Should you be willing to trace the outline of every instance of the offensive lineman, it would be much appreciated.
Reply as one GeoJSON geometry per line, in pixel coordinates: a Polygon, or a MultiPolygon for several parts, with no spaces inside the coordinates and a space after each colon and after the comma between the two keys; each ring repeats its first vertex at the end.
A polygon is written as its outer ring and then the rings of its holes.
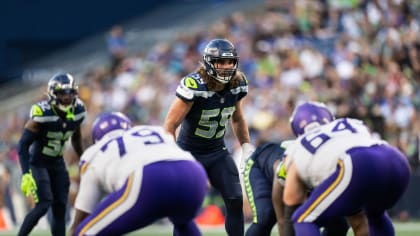
{"type": "MultiPolygon", "coordinates": [[[[283,193],[284,183],[286,176],[284,169],[284,152],[286,147],[295,141],[288,140],[279,143],[267,142],[260,144],[255,151],[247,161],[244,174],[245,187],[247,195],[253,214],[253,222],[247,230],[245,236],[267,236],[271,235],[272,228],[277,222],[278,230],[281,235],[294,235],[293,225],[291,224],[290,219],[286,219],[284,214],[283,193]]],[[[346,221],[342,216],[335,219],[331,219],[321,225],[324,227],[323,236],[346,236],[349,227],[346,221]]]]}
{"type": "Polygon", "coordinates": [[[392,207],[400,199],[407,187],[410,176],[410,168],[406,157],[396,148],[379,139],[373,138],[367,127],[359,120],[348,118],[335,119],[327,107],[321,103],[307,102],[296,107],[290,120],[292,129],[298,139],[286,151],[286,166],[287,172],[283,200],[288,207],[296,210],[291,218],[294,224],[294,228],[297,236],[320,235],[318,227],[319,222],[342,216],[347,216],[356,236],[366,235],[381,236],[395,236],[394,228],[386,210],[392,207]],[[305,200],[305,188],[313,188],[311,195],[305,200]],[[367,219],[368,227],[364,227],[367,219]],[[361,219],[360,214],[366,217],[361,219]]]}
{"type": "Polygon", "coordinates": [[[131,128],[131,122],[123,113],[114,112],[103,114],[97,118],[93,125],[92,131],[93,145],[87,149],[81,158],[80,165],[81,178],[80,187],[75,203],[76,212],[70,234],[79,236],[86,235],[121,235],[147,226],[162,218],[167,217],[174,225],[174,235],[187,236],[197,236],[202,235],[193,219],[200,209],[207,190],[207,177],[203,168],[193,157],[189,152],[184,151],[177,146],[171,135],[158,126],[136,126],[131,128]]]}

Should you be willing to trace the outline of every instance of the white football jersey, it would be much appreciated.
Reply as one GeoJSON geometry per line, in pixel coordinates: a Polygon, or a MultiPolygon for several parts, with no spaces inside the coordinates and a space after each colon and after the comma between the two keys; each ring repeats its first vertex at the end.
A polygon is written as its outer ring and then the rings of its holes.
{"type": "Polygon", "coordinates": [[[80,158],[80,168],[81,180],[78,193],[75,204],[76,208],[90,213],[103,195],[117,190],[122,187],[128,177],[133,171],[141,169],[146,165],[152,163],[162,161],[190,160],[195,161],[194,157],[188,152],[183,150],[175,143],[174,138],[161,127],[157,126],[136,126],[124,132],[123,134],[108,138],[104,138],[87,149],[80,158]]]}
{"type": "Polygon", "coordinates": [[[320,126],[301,136],[290,146],[285,151],[287,157],[286,166],[286,170],[293,161],[300,177],[309,188],[313,188],[317,186],[324,180],[330,176],[336,169],[337,165],[339,159],[343,159],[346,155],[346,151],[355,147],[366,147],[378,144],[385,143],[385,141],[374,138],[362,121],[348,118],[341,118],[333,121],[327,124],[320,126]]]}

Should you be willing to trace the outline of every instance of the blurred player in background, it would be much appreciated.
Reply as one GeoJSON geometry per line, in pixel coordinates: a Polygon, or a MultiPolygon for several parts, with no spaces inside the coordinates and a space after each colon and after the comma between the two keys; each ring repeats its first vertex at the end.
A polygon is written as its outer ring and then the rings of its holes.
{"type": "Polygon", "coordinates": [[[205,168],[211,185],[221,193],[226,208],[225,227],[229,236],[237,235],[244,236],[243,198],[238,169],[231,155],[225,146],[224,137],[229,120],[231,120],[233,130],[239,142],[242,146],[242,159],[239,166],[243,170],[244,162],[244,157],[248,157],[254,149],[250,142],[249,131],[242,110],[242,100],[248,92],[248,82],[243,73],[238,70],[239,60],[236,49],[232,43],[225,39],[214,39],[207,44],[204,50],[202,66],[196,71],[184,77],[181,81],[176,91],[176,97],[169,110],[164,125],[165,129],[175,137],[177,128],[181,125],[177,140],[178,145],[185,150],[190,151],[194,156],[205,168]]]}
{"type": "Polygon", "coordinates": [[[30,118],[25,125],[24,130],[18,145],[19,157],[22,173],[22,177],[21,190],[27,197],[31,195],[35,203],[34,207],[26,216],[20,228],[18,235],[28,235],[32,230],[42,216],[46,214],[51,205],[52,215],[51,229],[52,235],[57,236],[65,235],[65,216],[70,182],[68,173],[65,162],[63,158],[63,152],[66,141],[71,137],[71,143],[77,155],[81,156],[83,151],[81,139],[81,130],[80,126],[85,117],[85,107],[82,101],[77,98],[78,88],[72,75],[68,74],[56,74],[48,81],[48,95],[49,99],[37,103],[32,106],[30,113],[30,118]]]}
{"type": "Polygon", "coordinates": [[[70,235],[121,235],[147,226],[162,218],[167,217],[174,225],[174,235],[195,236],[202,235],[193,220],[200,209],[207,190],[207,177],[203,167],[195,160],[191,154],[179,148],[171,135],[164,131],[162,127],[154,126],[136,126],[131,129],[131,122],[124,114],[115,112],[101,114],[93,124],[92,133],[94,144],[85,151],[80,162],[81,180],[78,194],[75,203],[76,212],[70,235]]]}
{"type": "Polygon", "coordinates": [[[278,171],[277,169],[283,159],[284,148],[280,146],[280,143],[272,143],[268,142],[260,145],[250,157],[246,163],[244,174],[244,180],[245,188],[248,199],[253,215],[253,220],[246,232],[245,236],[267,236],[271,235],[271,231],[276,222],[276,217],[272,202],[276,200],[271,197],[275,197],[277,201],[282,201],[282,193],[278,193],[276,196],[272,194],[273,181],[278,181],[276,177],[278,171]]]}
{"type": "MultiPolygon", "coordinates": [[[[244,177],[245,187],[247,195],[253,214],[253,222],[247,230],[245,236],[267,236],[271,235],[272,228],[277,223],[280,235],[294,235],[293,226],[290,221],[284,217],[283,191],[284,183],[286,176],[284,170],[283,160],[285,148],[294,141],[290,140],[278,143],[268,142],[261,143],[248,160],[245,168],[244,177]]],[[[323,236],[346,236],[349,227],[346,221],[342,216],[324,223],[325,230],[323,232],[323,236]]]]}
{"type": "Polygon", "coordinates": [[[286,167],[287,175],[284,192],[284,202],[289,208],[296,209],[292,217],[295,231],[297,236],[320,235],[319,223],[342,216],[347,216],[356,236],[362,235],[385,236],[395,235],[394,229],[386,210],[394,206],[401,197],[406,189],[410,178],[410,169],[406,157],[396,148],[379,139],[373,138],[368,129],[360,120],[348,118],[335,119],[327,107],[321,103],[307,102],[296,107],[291,119],[291,126],[294,133],[299,138],[286,149],[286,167]],[[311,195],[306,199],[306,188],[313,188],[311,195]],[[368,227],[364,227],[367,219],[368,227]],[[367,217],[361,218],[360,214],[367,217]]]}

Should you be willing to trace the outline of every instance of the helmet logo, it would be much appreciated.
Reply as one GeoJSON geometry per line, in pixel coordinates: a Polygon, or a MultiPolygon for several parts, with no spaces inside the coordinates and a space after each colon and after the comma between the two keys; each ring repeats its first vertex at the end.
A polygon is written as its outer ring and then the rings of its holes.
{"type": "Polygon", "coordinates": [[[190,77],[186,78],[185,83],[188,88],[194,88],[192,89],[198,88],[197,82],[193,79],[193,78],[190,77]]]}
{"type": "Polygon", "coordinates": [[[217,48],[209,48],[208,47],[207,52],[211,54],[215,54],[219,51],[218,50],[217,48]]]}
{"type": "Polygon", "coordinates": [[[100,129],[106,129],[104,128],[108,127],[108,122],[104,122],[100,124],[100,129]]]}
{"type": "Polygon", "coordinates": [[[119,112],[108,112],[99,116],[94,122],[92,128],[92,138],[94,142],[94,143],[98,141],[104,137],[105,136],[111,136],[116,134],[121,131],[129,129],[131,127],[131,123],[130,119],[123,114],[119,112]]]}
{"type": "Polygon", "coordinates": [[[234,56],[233,53],[229,52],[224,52],[224,54],[223,52],[221,56],[223,57],[227,56],[225,57],[230,57],[234,56]]]}
{"type": "Polygon", "coordinates": [[[306,126],[308,122],[306,120],[302,120],[299,124],[299,127],[302,128],[306,126]]]}

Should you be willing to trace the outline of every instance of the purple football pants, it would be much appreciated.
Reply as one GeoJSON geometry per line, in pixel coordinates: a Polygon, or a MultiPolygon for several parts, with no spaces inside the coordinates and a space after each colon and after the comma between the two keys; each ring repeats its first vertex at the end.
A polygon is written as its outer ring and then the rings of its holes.
{"type": "Polygon", "coordinates": [[[394,206],[402,196],[406,189],[410,178],[410,168],[406,157],[397,149],[388,145],[375,145],[370,147],[361,147],[350,149],[347,154],[337,165],[337,170],[317,187],[313,191],[310,196],[296,211],[291,218],[294,223],[295,232],[297,236],[316,236],[321,235],[318,226],[329,219],[333,219],[342,216],[347,216],[352,215],[363,210],[366,214],[368,218],[369,228],[369,235],[374,236],[394,236],[395,234],[392,223],[385,211],[394,206]]]}
{"type": "Polygon", "coordinates": [[[150,164],[144,167],[144,171],[136,171],[129,176],[124,186],[119,190],[108,195],[99,203],[91,214],[79,224],[76,230],[76,235],[121,235],[147,226],[162,218],[167,217],[174,225],[174,235],[193,236],[197,236],[202,235],[194,221],[196,215],[200,209],[207,190],[207,177],[204,169],[199,163],[190,161],[163,161],[150,164]]]}

